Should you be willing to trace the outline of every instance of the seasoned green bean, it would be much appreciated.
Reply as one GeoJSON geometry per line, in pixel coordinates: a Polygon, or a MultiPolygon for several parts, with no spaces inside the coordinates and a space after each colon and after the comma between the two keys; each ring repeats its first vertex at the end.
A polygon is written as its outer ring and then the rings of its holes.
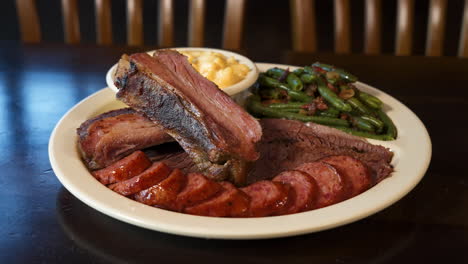
{"type": "Polygon", "coordinates": [[[261,104],[258,97],[254,96],[250,96],[247,100],[246,105],[247,108],[251,113],[262,116],[276,118],[283,118],[297,120],[304,122],[314,122],[319,124],[335,126],[340,126],[345,127],[349,126],[349,122],[345,120],[337,118],[332,118],[320,116],[310,116],[282,111],[265,107],[261,104]]]}
{"type": "Polygon", "coordinates": [[[290,102],[288,103],[277,103],[269,104],[268,107],[275,109],[300,109],[304,104],[305,103],[300,103],[290,102]]]}
{"type": "Polygon", "coordinates": [[[275,67],[267,70],[266,74],[270,77],[277,79],[283,76],[286,72],[286,70],[279,68],[275,67]]]}
{"type": "Polygon", "coordinates": [[[351,112],[352,110],[352,106],[345,102],[340,98],[338,96],[338,95],[328,88],[324,81],[319,78],[317,78],[318,90],[321,96],[329,103],[336,108],[342,111],[347,112],[351,112]]]}
{"type": "Polygon", "coordinates": [[[372,111],[368,108],[361,102],[357,98],[353,97],[352,97],[345,101],[351,105],[351,106],[358,114],[363,115],[368,115],[372,114],[372,111]]]}
{"type": "Polygon", "coordinates": [[[355,82],[359,79],[357,77],[341,69],[337,68],[334,67],[334,66],[317,62],[311,65],[322,69],[329,72],[337,72],[342,78],[347,80],[351,82],[355,82]]]}
{"type": "Polygon", "coordinates": [[[317,77],[318,76],[314,75],[308,73],[304,73],[300,75],[300,78],[303,83],[308,84],[313,83],[316,79],[317,77]]]}
{"type": "Polygon", "coordinates": [[[384,123],[380,120],[377,118],[373,116],[367,115],[363,115],[359,117],[365,120],[371,124],[376,128],[376,132],[379,133],[381,133],[382,132],[384,127],[384,123]]]}
{"type": "Polygon", "coordinates": [[[379,99],[376,97],[364,92],[360,91],[357,94],[358,98],[363,102],[372,108],[377,109],[381,109],[383,102],[379,99]]]}
{"type": "Polygon", "coordinates": [[[393,122],[387,114],[381,110],[379,110],[378,109],[377,114],[380,119],[384,123],[386,130],[386,134],[394,139],[398,138],[397,137],[397,130],[393,122]]]}
{"type": "Polygon", "coordinates": [[[291,89],[295,91],[299,91],[303,90],[303,84],[301,80],[297,75],[293,73],[289,73],[286,78],[286,81],[288,85],[291,89]]]}
{"type": "Polygon", "coordinates": [[[304,93],[299,91],[295,91],[291,89],[291,88],[275,79],[269,77],[262,74],[261,73],[258,80],[261,85],[269,87],[282,89],[287,91],[290,98],[294,100],[305,102],[310,102],[313,98],[304,93]]]}
{"type": "Polygon", "coordinates": [[[373,125],[369,122],[361,118],[361,117],[360,117],[355,116],[351,117],[353,125],[357,128],[364,131],[371,132],[375,132],[375,129],[373,125]]]}
{"type": "Polygon", "coordinates": [[[327,110],[323,111],[321,111],[317,112],[318,115],[323,116],[333,117],[335,118],[339,116],[340,112],[339,110],[333,107],[329,107],[327,110]]]}
{"type": "Polygon", "coordinates": [[[304,69],[303,68],[299,68],[293,71],[293,73],[297,75],[298,76],[299,76],[304,73],[304,69]]]}
{"type": "Polygon", "coordinates": [[[333,126],[333,127],[342,131],[356,136],[369,138],[379,140],[387,141],[394,140],[395,138],[387,134],[378,135],[376,134],[360,131],[352,129],[352,128],[340,126],[333,126]]]}

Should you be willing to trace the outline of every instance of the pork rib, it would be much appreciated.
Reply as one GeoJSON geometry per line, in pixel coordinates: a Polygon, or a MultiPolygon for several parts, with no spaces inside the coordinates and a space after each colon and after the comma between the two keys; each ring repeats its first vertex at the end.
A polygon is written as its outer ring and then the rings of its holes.
{"type": "Polygon", "coordinates": [[[257,142],[261,139],[262,131],[258,122],[213,83],[201,76],[190,64],[185,56],[173,50],[156,51],[153,57],[145,53],[139,53],[128,56],[124,55],[120,60],[116,77],[116,85],[119,89],[117,98],[157,123],[182,146],[201,172],[216,180],[229,180],[238,185],[244,184],[251,163],[259,158],[259,154],[256,149],[257,142]]]}

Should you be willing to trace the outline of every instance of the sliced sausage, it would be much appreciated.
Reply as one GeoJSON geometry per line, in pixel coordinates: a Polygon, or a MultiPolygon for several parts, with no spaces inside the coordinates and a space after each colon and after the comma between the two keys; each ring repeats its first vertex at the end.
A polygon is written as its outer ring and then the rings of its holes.
{"type": "Polygon", "coordinates": [[[152,163],[145,154],[141,151],[135,151],[130,155],[120,160],[105,168],[92,172],[92,175],[103,184],[107,185],[129,179],[139,174],[149,167],[150,167],[152,163]]]}
{"type": "Polygon", "coordinates": [[[171,171],[169,167],[163,163],[157,162],[147,169],[140,174],[130,179],[113,184],[109,185],[109,188],[118,193],[125,196],[131,195],[146,189],[158,183],[167,178],[171,171]]]}
{"type": "Polygon", "coordinates": [[[332,156],[319,160],[335,167],[339,174],[346,178],[351,186],[351,197],[359,194],[365,191],[371,187],[372,183],[371,173],[367,167],[360,161],[352,157],[348,156],[341,155],[339,156],[332,156]]]}
{"type": "Polygon", "coordinates": [[[178,169],[176,167],[169,176],[158,184],[151,187],[140,192],[135,194],[134,199],[139,202],[149,205],[158,207],[170,210],[177,210],[175,201],[179,192],[184,188],[187,180],[186,176],[178,169]]]}
{"type": "Polygon", "coordinates": [[[289,184],[294,191],[289,192],[294,194],[294,198],[289,201],[286,209],[282,214],[290,214],[310,210],[314,208],[317,198],[318,188],[314,178],[310,177],[308,174],[301,171],[291,170],[293,171],[286,171],[281,173],[274,178],[273,181],[280,182],[285,184],[289,184]]]}
{"type": "Polygon", "coordinates": [[[191,207],[188,207],[183,211],[190,214],[207,216],[220,217],[242,217],[247,215],[250,203],[250,198],[245,193],[238,189],[232,184],[228,182],[220,182],[220,184],[223,188],[223,191],[218,195],[208,200],[196,205],[191,207]]]}
{"type": "Polygon", "coordinates": [[[295,169],[301,171],[302,171],[308,174],[315,179],[316,182],[320,191],[317,200],[317,208],[328,206],[340,202],[349,197],[348,189],[345,182],[343,178],[337,171],[334,167],[326,163],[320,162],[314,162],[310,163],[305,163],[295,169]]]}
{"type": "Polygon", "coordinates": [[[254,217],[260,217],[272,215],[276,213],[281,211],[286,205],[288,201],[289,187],[290,186],[277,182],[262,180],[240,189],[244,192],[251,198],[249,213],[249,216],[254,217]]]}
{"type": "Polygon", "coordinates": [[[202,174],[196,173],[191,173],[187,175],[187,183],[185,187],[178,195],[176,199],[177,210],[182,211],[184,208],[189,207],[208,199],[214,196],[223,189],[221,185],[214,181],[209,179],[202,174]]]}

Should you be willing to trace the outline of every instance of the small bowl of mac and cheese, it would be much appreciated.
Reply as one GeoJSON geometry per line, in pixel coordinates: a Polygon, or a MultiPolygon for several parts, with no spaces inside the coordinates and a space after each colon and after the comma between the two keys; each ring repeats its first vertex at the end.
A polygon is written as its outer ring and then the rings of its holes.
{"type": "MultiPolygon", "coordinates": [[[[186,56],[193,67],[203,76],[213,82],[222,90],[231,96],[238,94],[252,86],[258,78],[258,70],[254,63],[249,59],[237,53],[220,49],[204,48],[192,48],[170,48],[176,50],[186,56]]],[[[114,83],[114,76],[117,65],[115,65],[106,73],[106,81],[109,88],[117,92],[118,90],[114,83]]],[[[153,51],[149,51],[148,54],[152,55],[153,51]]]]}

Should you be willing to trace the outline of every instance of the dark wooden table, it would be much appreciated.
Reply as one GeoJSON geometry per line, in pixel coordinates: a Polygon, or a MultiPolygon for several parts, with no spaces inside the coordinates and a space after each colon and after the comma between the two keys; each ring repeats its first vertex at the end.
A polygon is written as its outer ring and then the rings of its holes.
{"type": "Polygon", "coordinates": [[[468,150],[468,61],[450,58],[398,57],[388,56],[285,54],[272,60],[247,54],[256,61],[297,64],[302,65],[318,60],[335,64],[352,71],[364,81],[392,95],[412,109],[422,120],[428,128],[433,144],[432,162],[424,178],[416,188],[401,200],[383,211],[357,222],[327,231],[288,238],[254,241],[230,241],[189,238],[150,231],[121,222],[98,212],[79,201],[60,184],[50,166],[47,149],[49,136],[56,123],[68,109],[87,96],[105,87],[104,74],[123,52],[136,51],[124,47],[66,46],[58,45],[20,46],[15,43],[0,43],[0,160],[1,164],[0,183],[0,263],[136,263],[145,262],[160,263],[169,262],[276,263],[467,263],[468,256],[468,175],[466,167],[468,150]]]}

